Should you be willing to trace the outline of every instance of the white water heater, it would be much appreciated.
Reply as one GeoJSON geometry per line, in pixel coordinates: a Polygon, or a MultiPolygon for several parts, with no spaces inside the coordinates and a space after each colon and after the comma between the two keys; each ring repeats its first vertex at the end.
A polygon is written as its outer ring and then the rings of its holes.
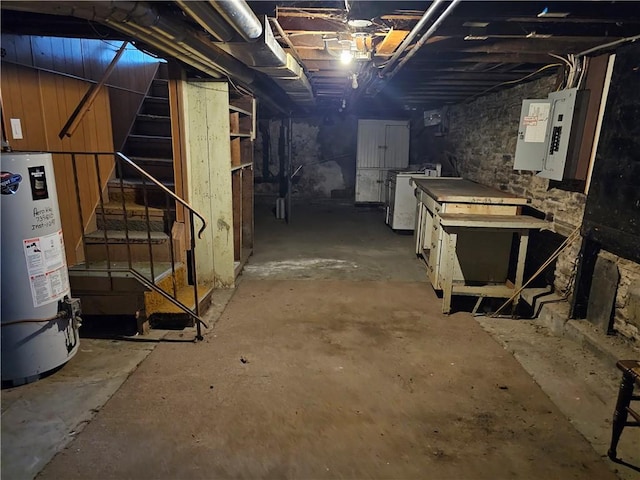
{"type": "Polygon", "coordinates": [[[71,299],[56,187],[51,154],[37,153],[2,153],[0,164],[1,188],[0,202],[1,210],[1,368],[3,385],[18,385],[37,380],[41,375],[61,366],[76,354],[79,344],[78,330],[80,310],[78,301],[71,299]]]}

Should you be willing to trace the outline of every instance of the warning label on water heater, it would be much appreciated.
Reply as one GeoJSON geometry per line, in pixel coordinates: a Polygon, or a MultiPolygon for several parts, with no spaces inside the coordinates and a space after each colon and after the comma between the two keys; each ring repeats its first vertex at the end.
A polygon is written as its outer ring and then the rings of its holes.
{"type": "Polygon", "coordinates": [[[62,231],[57,232],[49,235],[22,240],[34,307],[39,307],[58,300],[68,293],[69,287],[68,272],[67,272],[62,231]]]}

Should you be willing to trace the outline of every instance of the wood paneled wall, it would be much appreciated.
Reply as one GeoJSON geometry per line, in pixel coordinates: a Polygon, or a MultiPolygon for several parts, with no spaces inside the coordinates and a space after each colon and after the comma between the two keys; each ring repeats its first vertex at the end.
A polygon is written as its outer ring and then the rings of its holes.
{"type": "MultiPolygon", "coordinates": [[[[3,66],[10,62],[66,74],[95,82],[99,80],[122,43],[117,41],[108,41],[88,39],[11,35],[2,35],[2,46],[6,53],[3,59],[3,66]]],[[[129,45],[108,79],[109,99],[114,122],[112,126],[114,150],[121,150],[143,99],[154,77],[160,61],[136,49],[133,45],[129,45]]]]}
{"type": "MultiPolygon", "coordinates": [[[[23,139],[13,139],[9,128],[8,137],[12,149],[23,151],[113,152],[109,96],[105,89],[101,90],[91,109],[82,121],[72,137],[60,139],[58,134],[90,86],[87,82],[3,62],[1,80],[2,112],[4,124],[9,126],[9,118],[21,119],[23,139]]],[[[67,155],[55,155],[53,161],[68,265],[73,265],[83,260],[81,242],[83,228],[79,220],[77,196],[71,157],[67,155]]],[[[100,188],[104,188],[113,171],[114,161],[112,155],[99,158],[99,168],[102,186],[98,187],[97,172],[93,157],[77,156],[77,173],[79,181],[81,204],[85,231],[93,228],[93,213],[98,202],[100,188]]]]}

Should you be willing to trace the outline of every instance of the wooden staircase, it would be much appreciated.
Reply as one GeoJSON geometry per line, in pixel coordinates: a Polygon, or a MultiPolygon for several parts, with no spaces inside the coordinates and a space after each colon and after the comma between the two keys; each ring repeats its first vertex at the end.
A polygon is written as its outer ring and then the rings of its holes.
{"type": "MultiPolygon", "coordinates": [[[[127,162],[116,162],[116,178],[108,182],[107,192],[95,211],[96,229],[83,235],[85,262],[70,268],[70,281],[73,295],[82,299],[83,315],[135,315],[139,333],[146,333],[151,326],[192,326],[195,317],[186,312],[167,296],[172,298],[194,312],[203,312],[211,302],[212,286],[197,285],[198,309],[195,308],[194,286],[188,283],[193,274],[186,266],[186,246],[171,237],[175,218],[175,199],[127,162]]],[[[174,188],[171,124],[166,64],[161,64],[142,104],[123,149],[126,157],[172,192],[174,188]]]]}

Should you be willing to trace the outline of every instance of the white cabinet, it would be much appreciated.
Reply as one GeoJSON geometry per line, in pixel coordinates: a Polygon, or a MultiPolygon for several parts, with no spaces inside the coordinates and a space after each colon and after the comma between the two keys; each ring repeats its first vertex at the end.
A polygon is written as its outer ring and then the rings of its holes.
{"type": "Polygon", "coordinates": [[[412,172],[393,170],[389,170],[387,174],[386,184],[385,207],[385,222],[394,230],[414,230],[415,226],[416,206],[417,201],[414,192],[414,186],[409,183],[412,178],[416,179],[434,177],[441,175],[439,167],[437,170],[428,170],[421,172],[412,172]]]}
{"type": "Polygon", "coordinates": [[[384,183],[389,169],[400,169],[408,167],[409,157],[409,120],[358,120],[355,198],[356,203],[383,203],[385,195],[384,183]]]}

